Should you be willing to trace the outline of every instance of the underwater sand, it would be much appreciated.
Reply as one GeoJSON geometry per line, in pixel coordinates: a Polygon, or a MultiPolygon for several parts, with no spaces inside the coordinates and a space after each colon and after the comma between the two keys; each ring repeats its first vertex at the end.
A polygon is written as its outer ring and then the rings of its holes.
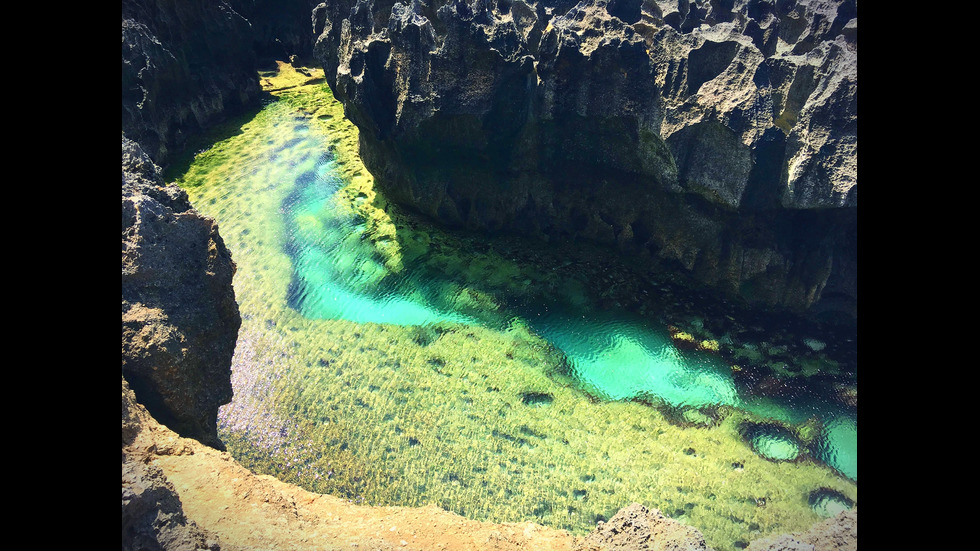
{"type": "Polygon", "coordinates": [[[435,505],[477,520],[537,522],[583,534],[630,502],[639,502],[701,529],[712,548],[734,550],[763,535],[805,530],[841,505],[822,496],[829,494],[856,503],[856,421],[821,404],[803,407],[740,397],[729,366],[711,354],[676,348],[664,327],[648,326],[636,315],[592,309],[576,288],[557,279],[555,267],[518,265],[490,249],[454,248],[454,239],[431,227],[407,227],[376,192],[356,157],[356,135],[324,84],[297,88],[265,107],[231,136],[203,151],[177,180],[200,212],[215,219],[237,266],[234,285],[243,320],[233,364],[234,401],[219,412],[219,434],[234,457],[251,469],[315,491],[375,505],[435,505]],[[803,424],[817,412],[822,422],[814,449],[823,449],[823,463],[764,433],[762,447],[777,457],[768,460],[750,446],[767,426],[765,417],[789,427],[803,424]],[[560,302],[535,303],[535,288],[559,289],[560,302]]]}

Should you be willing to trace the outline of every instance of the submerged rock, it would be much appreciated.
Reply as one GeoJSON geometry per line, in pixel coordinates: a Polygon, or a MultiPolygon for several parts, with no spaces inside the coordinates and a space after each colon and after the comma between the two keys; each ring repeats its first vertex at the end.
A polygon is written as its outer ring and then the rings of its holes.
{"type": "Polygon", "coordinates": [[[367,167],[390,198],[454,227],[522,233],[544,239],[585,239],[608,244],[654,268],[675,270],[728,294],[761,306],[856,315],[856,4],[853,0],[737,1],[733,3],[608,0],[494,0],[467,2],[460,0],[336,0],[316,7],[314,54],[348,116],[360,129],[361,153],[367,167]]]}

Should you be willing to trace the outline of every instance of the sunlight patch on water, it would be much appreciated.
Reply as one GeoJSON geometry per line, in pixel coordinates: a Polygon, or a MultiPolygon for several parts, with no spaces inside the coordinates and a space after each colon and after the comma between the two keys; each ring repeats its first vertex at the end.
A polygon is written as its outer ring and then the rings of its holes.
{"type": "Polygon", "coordinates": [[[418,278],[390,273],[377,253],[375,245],[365,238],[365,221],[338,207],[336,194],[343,184],[332,170],[332,161],[326,156],[312,170],[301,174],[296,178],[293,191],[283,203],[287,234],[286,250],[293,260],[294,273],[287,298],[289,305],[311,319],[343,319],[360,323],[386,323],[398,325],[422,325],[439,322],[472,323],[474,319],[432,305],[425,295],[426,283],[418,278]]]}
{"type": "Polygon", "coordinates": [[[819,458],[852,480],[857,480],[857,420],[848,415],[839,415],[831,418],[826,426],[820,442],[819,453],[819,458]]]}

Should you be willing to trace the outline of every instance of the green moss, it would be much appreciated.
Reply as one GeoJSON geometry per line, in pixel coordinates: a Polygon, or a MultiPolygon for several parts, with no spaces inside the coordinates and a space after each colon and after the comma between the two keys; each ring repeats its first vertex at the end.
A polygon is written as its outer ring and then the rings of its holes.
{"type": "Polygon", "coordinates": [[[425,270],[455,274],[442,292],[460,308],[486,312],[500,311],[497,289],[516,295],[543,292],[585,300],[590,290],[582,283],[553,275],[569,267],[557,264],[531,267],[478,240],[442,232],[400,213],[383,199],[356,156],[356,133],[324,85],[314,82],[275,92],[283,98],[240,126],[240,132],[213,145],[177,179],[201,213],[214,217],[238,267],[234,284],[243,319],[234,365],[235,400],[222,411],[221,437],[236,458],[250,468],[316,491],[381,505],[437,505],[472,518],[499,521],[535,521],[583,534],[633,500],[661,510],[701,529],[712,547],[728,551],[738,539],[805,530],[821,518],[806,502],[812,490],[826,487],[856,502],[857,486],[814,461],[770,462],[753,452],[738,427],[752,417],[742,412],[681,412],[681,424],[654,408],[635,402],[597,402],[573,386],[562,356],[520,321],[473,326],[446,323],[422,328],[304,318],[286,304],[293,266],[284,248],[279,207],[290,191],[270,185],[278,176],[273,165],[249,174],[238,161],[272,142],[291,161],[301,165],[310,159],[287,146],[293,136],[276,132],[275,121],[298,109],[309,116],[316,132],[324,132],[346,184],[341,190],[342,204],[364,219],[366,241],[375,245],[387,271],[396,272],[412,261],[423,261],[425,270]]]}

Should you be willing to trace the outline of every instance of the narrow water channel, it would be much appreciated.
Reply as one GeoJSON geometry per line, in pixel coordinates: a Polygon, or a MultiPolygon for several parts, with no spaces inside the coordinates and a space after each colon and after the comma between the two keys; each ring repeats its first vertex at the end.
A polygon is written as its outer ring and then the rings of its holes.
{"type": "Polygon", "coordinates": [[[337,127],[351,133],[324,85],[310,89],[320,109],[297,110],[297,102],[273,101],[234,134],[202,152],[178,180],[200,212],[215,218],[238,267],[234,283],[244,321],[233,364],[234,401],[221,410],[219,433],[233,455],[246,466],[316,491],[377,505],[437,505],[472,518],[501,521],[530,520],[583,533],[635,500],[699,528],[715,549],[737,549],[761,535],[799,531],[857,501],[856,409],[819,392],[750,392],[737,376],[739,368],[715,352],[716,345],[689,346],[655,317],[591,304],[586,282],[562,266],[522,265],[504,250],[455,238],[433,228],[376,218],[387,211],[358,209],[378,201],[352,185],[352,173],[362,182],[367,175],[349,157],[337,158],[337,127]],[[378,228],[394,224],[394,234],[378,228]]]}

